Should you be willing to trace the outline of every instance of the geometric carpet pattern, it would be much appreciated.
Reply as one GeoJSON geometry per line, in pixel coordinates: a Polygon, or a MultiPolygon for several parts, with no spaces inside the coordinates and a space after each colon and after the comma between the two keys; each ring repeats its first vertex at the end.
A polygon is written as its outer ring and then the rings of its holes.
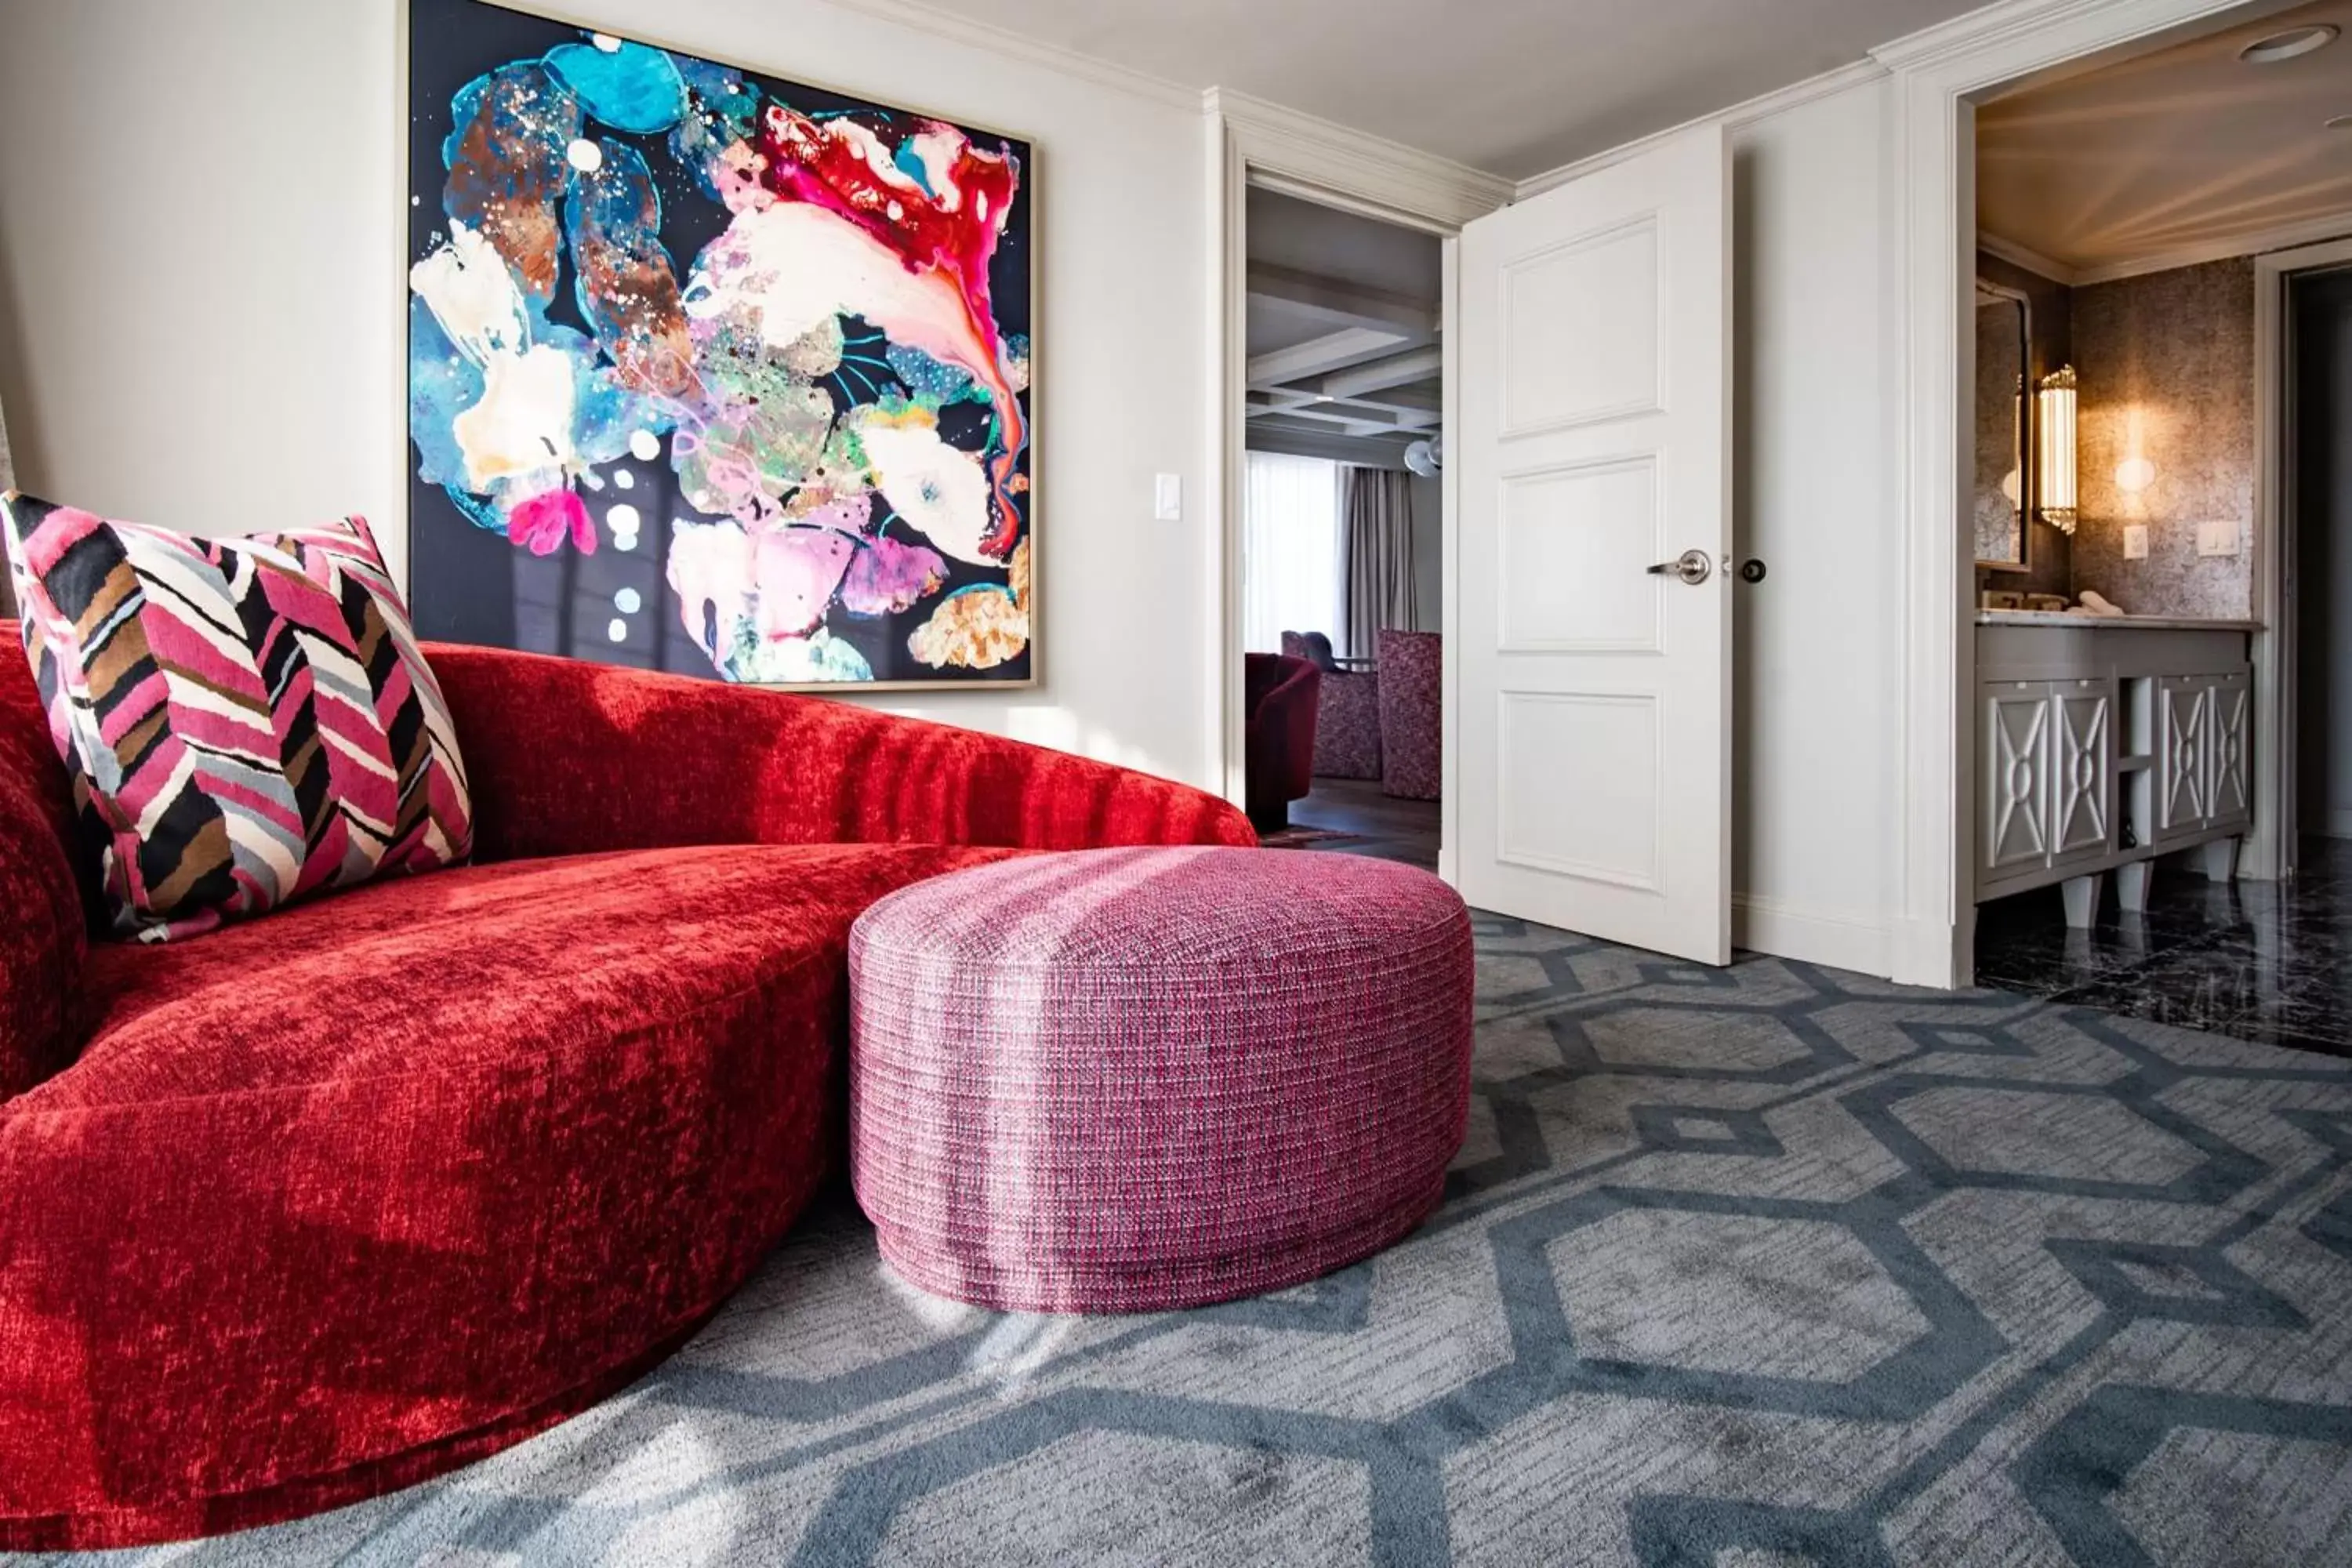
{"type": "Polygon", "coordinates": [[[1764,957],[1711,971],[1515,922],[1482,917],[1472,1131],[1443,1210],[1391,1252],[1305,1288],[1218,1308],[1133,1319],[991,1314],[925,1296],[890,1276],[845,1200],[813,1215],[694,1343],[624,1394],[532,1441],[445,1479],[305,1522],[90,1562],[215,1564],[1185,1563],[1889,1565],[2352,1564],[2352,1064],[1991,993],[1930,994],[1764,957]]]}

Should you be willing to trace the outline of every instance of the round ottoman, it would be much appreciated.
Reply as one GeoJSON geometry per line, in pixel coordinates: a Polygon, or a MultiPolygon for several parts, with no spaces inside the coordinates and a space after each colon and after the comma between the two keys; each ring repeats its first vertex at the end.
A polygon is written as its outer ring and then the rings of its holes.
{"type": "Polygon", "coordinates": [[[1367,1257],[1410,1231],[1435,1207],[1466,1127],[1474,962],[1468,915],[1458,897],[1435,877],[1397,865],[1342,855],[1217,848],[1130,848],[1025,858],[936,879],[885,897],[852,931],[852,1178],[887,1261],[919,1287],[989,1308],[1038,1311],[1140,1311],[1197,1305],[1288,1287],[1367,1257]]]}

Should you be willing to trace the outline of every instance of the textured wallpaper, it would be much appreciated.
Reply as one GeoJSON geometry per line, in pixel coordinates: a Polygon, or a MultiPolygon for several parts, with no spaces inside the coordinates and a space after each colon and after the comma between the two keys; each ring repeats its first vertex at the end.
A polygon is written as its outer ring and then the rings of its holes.
{"type": "Polygon", "coordinates": [[[2251,258],[2238,258],[2074,289],[2072,338],[2079,377],[2080,523],[2072,546],[2074,590],[2095,589],[2132,613],[2243,619],[2252,614],[2252,558],[2242,547],[2252,528],[2256,456],[2253,400],[2254,268],[2251,258]],[[2242,553],[2202,559],[2197,554],[2197,523],[2227,520],[2237,529],[2242,553]],[[2154,481],[2135,496],[2116,482],[2118,467],[2136,456],[2154,464],[2154,481]],[[2135,522],[2149,526],[2149,555],[2143,561],[2125,561],[2123,530],[2135,522]]]}

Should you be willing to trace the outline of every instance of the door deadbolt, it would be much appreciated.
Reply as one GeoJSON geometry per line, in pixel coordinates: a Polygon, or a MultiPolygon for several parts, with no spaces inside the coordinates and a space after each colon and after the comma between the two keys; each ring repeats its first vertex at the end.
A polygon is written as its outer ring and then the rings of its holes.
{"type": "Polygon", "coordinates": [[[1743,581],[1751,584],[1762,582],[1769,573],[1766,563],[1759,558],[1750,558],[1744,563],[1738,571],[1743,581]]]}
{"type": "Polygon", "coordinates": [[[1706,551],[1694,549],[1686,551],[1675,561],[1654,564],[1646,570],[1652,574],[1673,574],[1687,585],[1699,585],[1707,581],[1713,571],[1712,558],[1706,551]]]}

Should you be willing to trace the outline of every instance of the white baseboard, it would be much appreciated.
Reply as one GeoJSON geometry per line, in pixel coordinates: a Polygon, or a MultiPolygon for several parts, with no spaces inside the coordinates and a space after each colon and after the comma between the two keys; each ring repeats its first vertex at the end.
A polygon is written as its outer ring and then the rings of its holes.
{"type": "Polygon", "coordinates": [[[1843,914],[1804,909],[1766,898],[1736,892],[1732,907],[1734,945],[1750,951],[1885,978],[1892,973],[1892,946],[1887,930],[1883,925],[1843,914]]]}

